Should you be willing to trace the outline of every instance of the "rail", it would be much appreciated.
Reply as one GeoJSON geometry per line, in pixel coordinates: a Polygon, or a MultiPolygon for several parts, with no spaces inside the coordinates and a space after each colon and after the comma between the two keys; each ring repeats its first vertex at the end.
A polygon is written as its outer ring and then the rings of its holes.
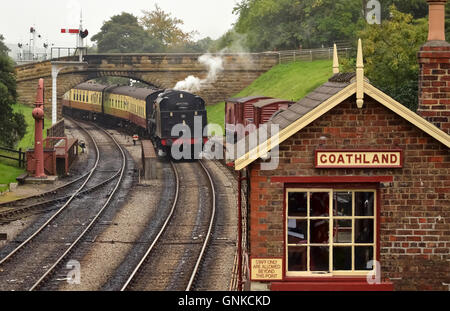
{"type": "Polygon", "coordinates": [[[123,291],[127,290],[130,284],[134,279],[145,262],[165,231],[175,211],[178,201],[179,194],[180,188],[180,181],[178,173],[172,161],[171,166],[175,176],[176,188],[173,202],[169,214],[157,235],[135,268],[127,279],[125,283],[122,287],[120,291],[123,291]]]}
{"type": "Polygon", "coordinates": [[[9,260],[17,253],[21,250],[37,236],[46,228],[47,228],[52,221],[65,210],[74,199],[82,190],[86,185],[97,168],[99,161],[99,150],[97,145],[94,139],[93,140],[96,152],[96,162],[93,168],[91,169],[87,178],[81,186],[75,191],[74,191],[72,195],[59,210],[55,213],[43,224],[32,234],[12,251],[5,256],[4,258],[0,259],[0,266],[9,260]]]}
{"type": "MultiPolygon", "coordinates": [[[[131,274],[127,279],[124,285],[122,286],[121,291],[129,290],[131,284],[136,278],[142,268],[157,244],[161,241],[161,237],[167,229],[174,215],[177,206],[181,202],[178,202],[180,187],[180,179],[176,168],[173,162],[170,162],[175,175],[176,187],[174,198],[170,211],[157,235],[131,274]]],[[[208,229],[200,251],[190,275],[188,283],[185,288],[185,292],[192,290],[193,286],[206,252],[206,249],[211,238],[216,211],[216,193],[213,180],[206,166],[200,161],[199,162],[200,166],[207,176],[207,178],[211,188],[212,198],[211,215],[208,226],[208,229]]]]}
{"type": "Polygon", "coordinates": [[[120,174],[117,182],[113,190],[109,193],[106,201],[103,205],[101,209],[97,212],[95,216],[90,222],[84,230],[78,237],[75,241],[73,241],[63,254],[59,257],[53,265],[47,269],[47,270],[42,276],[28,291],[33,291],[39,288],[41,285],[50,274],[53,273],[56,268],[67,256],[80,242],[93,227],[106,209],[109,205],[113,197],[117,191],[119,187],[122,182],[125,172],[126,164],[126,159],[125,152],[115,138],[105,130],[94,124],[97,128],[101,130],[111,138],[118,148],[121,154],[122,160],[122,164],[121,169],[116,173],[120,174]]]}
{"type": "Polygon", "coordinates": [[[205,254],[206,249],[210,240],[212,234],[212,230],[215,218],[216,208],[216,193],[213,180],[208,170],[204,164],[200,160],[199,162],[207,176],[211,186],[212,196],[212,213],[207,232],[203,245],[192,273],[188,284],[185,290],[189,292],[192,288],[200,266],[205,254]]]}
{"type": "Polygon", "coordinates": [[[19,167],[23,168],[25,167],[26,159],[26,152],[23,152],[21,148],[19,148],[19,150],[12,149],[4,147],[0,147],[0,153],[0,157],[12,160],[14,160],[19,162],[19,167]],[[1,153],[2,152],[6,152],[7,155],[1,153]],[[19,155],[15,157],[14,156],[15,154],[19,155]]]}

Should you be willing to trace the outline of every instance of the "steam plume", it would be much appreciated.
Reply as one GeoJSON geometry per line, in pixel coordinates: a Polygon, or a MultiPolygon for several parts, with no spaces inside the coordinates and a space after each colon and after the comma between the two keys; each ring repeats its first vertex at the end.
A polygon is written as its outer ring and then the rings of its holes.
{"type": "Polygon", "coordinates": [[[206,78],[202,79],[195,77],[191,75],[184,80],[177,83],[173,89],[190,92],[196,92],[201,91],[202,85],[212,83],[216,81],[218,74],[224,70],[222,57],[218,56],[213,56],[210,54],[205,54],[199,57],[198,61],[208,69],[208,73],[206,78]]]}

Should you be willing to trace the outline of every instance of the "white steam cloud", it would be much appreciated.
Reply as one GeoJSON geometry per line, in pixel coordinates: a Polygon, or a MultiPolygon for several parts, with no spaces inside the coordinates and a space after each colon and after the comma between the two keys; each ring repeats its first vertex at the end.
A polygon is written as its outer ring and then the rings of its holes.
{"type": "Polygon", "coordinates": [[[176,90],[191,92],[199,92],[204,84],[214,83],[217,79],[218,74],[224,70],[222,57],[218,56],[213,56],[210,54],[205,54],[199,57],[198,61],[208,69],[208,73],[206,78],[202,79],[195,77],[191,75],[184,80],[177,83],[174,88],[176,90]]]}

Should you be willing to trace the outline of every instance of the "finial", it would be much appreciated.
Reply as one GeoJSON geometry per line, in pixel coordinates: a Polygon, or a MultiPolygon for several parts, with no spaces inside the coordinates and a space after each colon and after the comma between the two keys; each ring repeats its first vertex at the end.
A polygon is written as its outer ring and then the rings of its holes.
{"type": "Polygon", "coordinates": [[[340,72],[339,68],[339,64],[337,48],[336,44],[334,44],[333,59],[333,74],[338,74],[340,72]]]}
{"type": "Polygon", "coordinates": [[[364,103],[363,99],[364,97],[364,68],[363,57],[362,42],[360,38],[358,41],[357,61],[356,62],[356,71],[357,93],[357,104],[358,108],[362,108],[364,103]]]}

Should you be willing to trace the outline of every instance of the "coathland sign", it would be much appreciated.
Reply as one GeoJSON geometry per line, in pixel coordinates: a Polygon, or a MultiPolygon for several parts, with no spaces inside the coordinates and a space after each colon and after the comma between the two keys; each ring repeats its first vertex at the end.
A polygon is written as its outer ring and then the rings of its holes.
{"type": "Polygon", "coordinates": [[[403,168],[403,154],[402,150],[315,150],[315,167],[318,168],[403,168]]]}

